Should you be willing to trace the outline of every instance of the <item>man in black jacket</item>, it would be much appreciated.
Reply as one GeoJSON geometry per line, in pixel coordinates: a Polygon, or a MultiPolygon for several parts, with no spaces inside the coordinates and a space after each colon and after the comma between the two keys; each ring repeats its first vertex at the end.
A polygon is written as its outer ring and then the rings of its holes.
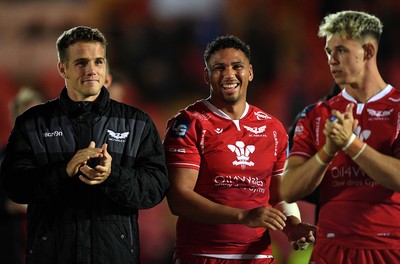
{"type": "Polygon", "coordinates": [[[159,135],[150,117],[140,109],[111,100],[104,84],[106,69],[106,39],[100,31],[88,27],[80,26],[64,32],[57,40],[58,58],[58,71],[65,81],[65,87],[58,98],[30,109],[17,118],[14,128],[10,136],[1,170],[2,183],[10,198],[16,202],[28,204],[26,256],[27,263],[139,263],[138,210],[153,207],[162,201],[169,186],[164,153],[159,135]]]}

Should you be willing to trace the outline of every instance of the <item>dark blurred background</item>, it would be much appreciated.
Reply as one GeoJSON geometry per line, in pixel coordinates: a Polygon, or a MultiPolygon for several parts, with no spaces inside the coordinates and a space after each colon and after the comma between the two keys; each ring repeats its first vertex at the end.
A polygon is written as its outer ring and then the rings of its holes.
{"type": "MultiPolygon", "coordinates": [[[[57,71],[56,39],[63,31],[77,25],[86,25],[100,29],[108,39],[108,59],[114,79],[112,95],[117,99],[144,109],[152,116],[162,137],[167,119],[188,104],[209,95],[209,89],[203,81],[203,52],[207,43],[219,34],[234,34],[249,44],[252,50],[252,61],[255,77],[250,87],[248,102],[279,118],[285,126],[289,127],[295,115],[304,107],[325,95],[333,85],[324,51],[325,42],[316,35],[322,18],[328,13],[346,9],[366,11],[379,17],[385,26],[378,54],[378,64],[385,80],[397,88],[400,77],[400,56],[398,27],[400,23],[400,0],[334,0],[279,0],[125,0],[0,0],[0,144],[5,145],[13,124],[9,112],[10,102],[21,87],[29,86],[39,91],[48,99],[56,98],[65,84],[57,71]]],[[[165,258],[170,255],[174,237],[173,220],[164,201],[161,205],[142,214],[143,263],[166,263],[165,258]]],[[[290,254],[284,245],[278,254],[282,256],[278,263],[306,263],[299,260],[292,262],[290,254]]],[[[312,221],[312,208],[305,204],[305,218],[312,221]]],[[[281,244],[281,239],[277,238],[276,246],[281,244]]]]}

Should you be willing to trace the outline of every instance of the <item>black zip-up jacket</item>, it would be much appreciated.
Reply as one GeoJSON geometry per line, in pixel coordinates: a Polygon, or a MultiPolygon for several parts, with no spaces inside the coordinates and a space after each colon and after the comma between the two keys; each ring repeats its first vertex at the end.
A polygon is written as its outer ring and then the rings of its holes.
{"type": "MultiPolygon", "coordinates": [[[[35,263],[91,263],[95,264],[102,263],[139,263],[138,209],[151,208],[162,201],[169,186],[164,153],[160,137],[150,117],[139,109],[111,100],[108,91],[103,87],[97,102],[73,102],[68,96],[64,87],[59,98],[31,108],[18,117],[8,142],[5,156],[1,169],[1,179],[9,197],[17,203],[28,203],[26,258],[28,264],[35,263]],[[111,175],[101,184],[92,186],[84,183],[77,177],[69,177],[66,172],[67,163],[79,149],[87,148],[92,139],[100,149],[104,142],[108,144],[108,151],[112,157],[111,175]]],[[[89,160],[90,166],[96,165],[94,160],[89,160]]]]}

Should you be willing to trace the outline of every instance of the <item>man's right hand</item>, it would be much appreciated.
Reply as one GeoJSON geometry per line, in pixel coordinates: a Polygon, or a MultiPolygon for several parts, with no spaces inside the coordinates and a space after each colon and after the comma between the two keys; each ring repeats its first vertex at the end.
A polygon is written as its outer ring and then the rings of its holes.
{"type": "Polygon", "coordinates": [[[77,152],[72,158],[67,165],[66,170],[67,173],[69,177],[73,177],[78,173],[81,166],[86,164],[88,160],[92,159],[93,158],[101,158],[103,157],[102,150],[101,148],[95,148],[95,142],[91,141],[88,147],[89,148],[82,149],[77,152]]]}
{"type": "Polygon", "coordinates": [[[250,210],[246,213],[241,221],[244,225],[255,228],[258,227],[263,227],[269,229],[273,231],[278,230],[283,230],[285,226],[286,216],[279,210],[271,207],[261,206],[262,207],[255,208],[250,210]]]}

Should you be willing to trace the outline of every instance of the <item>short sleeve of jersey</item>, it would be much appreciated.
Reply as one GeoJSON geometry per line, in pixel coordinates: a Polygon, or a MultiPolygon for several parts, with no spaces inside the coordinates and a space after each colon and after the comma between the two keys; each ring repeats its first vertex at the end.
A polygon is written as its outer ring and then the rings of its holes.
{"type": "MultiPolygon", "coordinates": [[[[283,174],[284,168],[285,162],[286,164],[287,154],[289,149],[288,142],[289,139],[287,134],[282,125],[282,129],[280,131],[278,130],[280,137],[278,140],[279,144],[278,143],[277,157],[277,161],[272,172],[272,176],[282,176],[283,174]]],[[[281,125],[282,124],[278,123],[276,124],[279,124],[278,129],[281,125]]]]}
{"type": "Polygon", "coordinates": [[[199,170],[200,162],[200,157],[198,147],[199,140],[198,131],[200,131],[201,136],[201,128],[199,123],[196,124],[195,119],[191,118],[186,110],[182,110],[180,113],[168,121],[165,137],[163,144],[166,155],[167,166],[185,168],[189,168],[199,170]]]}
{"type": "Polygon", "coordinates": [[[325,124],[327,118],[329,118],[330,114],[329,106],[324,102],[319,102],[319,103],[311,105],[305,108],[301,114],[299,119],[295,127],[293,139],[293,146],[290,152],[289,156],[302,156],[308,158],[315,154],[317,150],[316,147],[321,146],[326,142],[320,142],[321,138],[318,134],[321,133],[322,129],[325,124]]]}

